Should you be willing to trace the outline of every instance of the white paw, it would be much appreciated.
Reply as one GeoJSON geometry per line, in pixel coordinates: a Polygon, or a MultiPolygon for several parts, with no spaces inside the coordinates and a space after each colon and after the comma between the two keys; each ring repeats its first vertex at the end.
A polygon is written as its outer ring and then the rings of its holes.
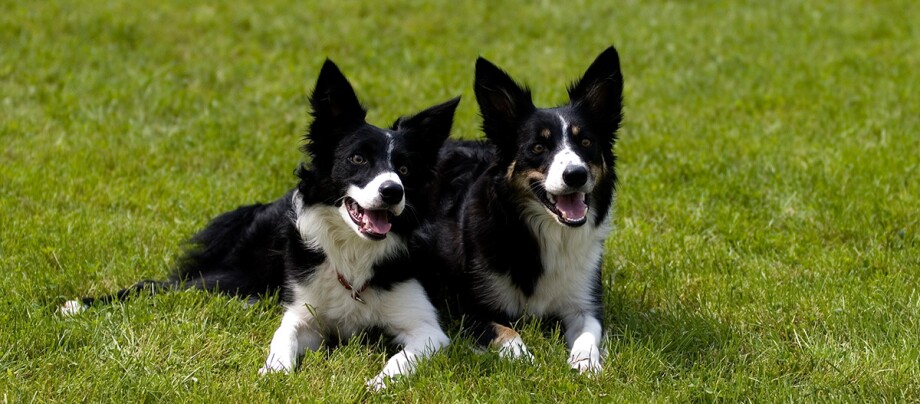
{"type": "Polygon", "coordinates": [[[80,313],[86,310],[87,306],[82,302],[78,300],[71,300],[66,302],[61,306],[59,310],[62,315],[67,316],[72,316],[80,313]]]}
{"type": "Polygon", "coordinates": [[[375,392],[380,392],[386,388],[386,383],[390,378],[382,373],[369,380],[366,383],[367,388],[375,392]]]}
{"type": "Polygon", "coordinates": [[[572,368],[583,374],[597,374],[601,372],[602,368],[599,349],[594,345],[586,350],[573,350],[568,360],[568,362],[572,368]]]}
{"type": "Polygon", "coordinates": [[[263,367],[259,369],[259,375],[265,375],[271,373],[290,373],[293,368],[292,364],[279,360],[276,355],[270,354],[263,367]]]}
{"type": "Polygon", "coordinates": [[[265,375],[273,373],[290,373],[290,370],[280,366],[266,364],[258,370],[260,375],[265,375]]]}
{"type": "Polygon", "coordinates": [[[525,344],[521,340],[520,338],[515,338],[505,342],[499,349],[499,357],[503,359],[524,360],[531,362],[533,361],[533,355],[528,350],[525,344]]]}

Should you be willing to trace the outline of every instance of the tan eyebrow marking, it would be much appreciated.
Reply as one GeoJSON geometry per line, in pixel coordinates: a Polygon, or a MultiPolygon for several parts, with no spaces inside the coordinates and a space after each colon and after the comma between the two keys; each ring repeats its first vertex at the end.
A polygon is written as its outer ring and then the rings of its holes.
{"type": "Polygon", "coordinates": [[[541,131],[540,135],[545,138],[549,138],[551,135],[551,133],[550,129],[546,128],[545,128],[541,131]]]}
{"type": "Polygon", "coordinates": [[[578,136],[580,132],[581,127],[577,125],[573,125],[571,128],[571,132],[573,136],[578,136]]]}

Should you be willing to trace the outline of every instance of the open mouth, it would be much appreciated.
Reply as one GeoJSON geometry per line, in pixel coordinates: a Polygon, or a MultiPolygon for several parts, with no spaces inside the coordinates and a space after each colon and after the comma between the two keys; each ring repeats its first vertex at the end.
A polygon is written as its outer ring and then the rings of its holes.
{"type": "Polygon", "coordinates": [[[587,202],[587,194],[580,192],[576,192],[560,195],[548,193],[540,183],[530,185],[540,200],[549,211],[555,215],[558,221],[569,226],[576,227],[586,224],[588,207],[587,202]]]}
{"type": "Polygon", "coordinates": [[[348,212],[351,219],[358,227],[360,233],[374,240],[380,240],[385,239],[392,226],[389,220],[389,212],[385,209],[365,209],[358,204],[353,198],[346,197],[343,202],[348,212]]]}

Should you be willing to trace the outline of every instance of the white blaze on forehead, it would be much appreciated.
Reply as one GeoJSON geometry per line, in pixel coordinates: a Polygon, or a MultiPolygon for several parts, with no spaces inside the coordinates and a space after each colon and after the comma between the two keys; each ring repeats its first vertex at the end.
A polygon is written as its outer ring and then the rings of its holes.
{"type": "Polygon", "coordinates": [[[382,209],[387,208],[396,215],[400,215],[405,207],[405,194],[398,204],[387,207],[381,196],[379,191],[380,187],[384,182],[391,181],[396,183],[402,186],[402,182],[397,174],[391,171],[387,171],[378,175],[362,188],[355,185],[350,185],[345,196],[352,197],[363,209],[382,209]]]}
{"type": "Polygon", "coordinates": [[[563,144],[567,147],[569,146],[567,133],[568,131],[568,123],[561,115],[557,115],[561,122],[561,128],[562,138],[563,144]]]}
{"type": "Polygon", "coordinates": [[[562,146],[556,150],[549,168],[544,185],[546,191],[552,194],[560,194],[572,192],[563,180],[563,174],[566,168],[573,165],[588,168],[586,164],[577,153],[573,150],[569,141],[568,130],[569,124],[561,115],[557,115],[561,122],[562,136],[562,146]]]}
{"type": "Polygon", "coordinates": [[[388,132],[385,132],[387,139],[387,163],[389,167],[393,168],[392,159],[392,153],[395,147],[395,140],[392,133],[388,132]]]}

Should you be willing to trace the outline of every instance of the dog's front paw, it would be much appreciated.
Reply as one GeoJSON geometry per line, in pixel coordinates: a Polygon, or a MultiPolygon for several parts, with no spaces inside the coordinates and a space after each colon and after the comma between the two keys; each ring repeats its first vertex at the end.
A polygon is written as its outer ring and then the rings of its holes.
{"type": "Polygon", "coordinates": [[[532,362],[534,358],[520,338],[517,338],[507,341],[499,347],[499,357],[503,359],[524,360],[530,362],[532,362]]]}
{"type": "Polygon", "coordinates": [[[382,373],[374,377],[375,378],[370,379],[365,383],[367,388],[375,392],[380,392],[386,388],[386,383],[391,379],[382,373]]]}
{"type": "Polygon", "coordinates": [[[265,375],[273,373],[290,373],[290,370],[281,366],[275,365],[271,365],[267,363],[261,367],[258,371],[260,375],[265,375]]]}
{"type": "Polygon", "coordinates": [[[573,349],[568,361],[572,368],[583,374],[597,374],[601,372],[602,368],[599,350],[595,345],[584,350],[577,350],[573,349]]]}
{"type": "Polygon", "coordinates": [[[259,375],[265,375],[271,373],[289,373],[292,371],[293,367],[290,361],[284,361],[280,359],[277,355],[270,354],[264,365],[259,370],[259,375]]]}

